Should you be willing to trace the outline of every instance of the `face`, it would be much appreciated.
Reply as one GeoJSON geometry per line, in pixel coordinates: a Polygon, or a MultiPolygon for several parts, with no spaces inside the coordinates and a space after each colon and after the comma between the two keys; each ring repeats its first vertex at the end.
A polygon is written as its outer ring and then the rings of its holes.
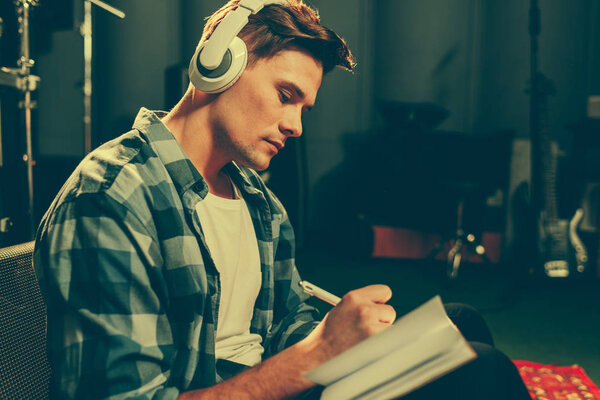
{"type": "Polygon", "coordinates": [[[301,136],[302,130],[301,116],[311,109],[314,104],[322,80],[323,70],[321,64],[306,52],[294,49],[280,51],[273,57],[258,60],[244,71],[239,80],[230,88],[217,97],[212,105],[211,116],[211,126],[214,133],[217,150],[228,160],[233,160],[245,166],[258,170],[265,170],[269,165],[271,158],[283,148],[288,138],[301,136]]]}

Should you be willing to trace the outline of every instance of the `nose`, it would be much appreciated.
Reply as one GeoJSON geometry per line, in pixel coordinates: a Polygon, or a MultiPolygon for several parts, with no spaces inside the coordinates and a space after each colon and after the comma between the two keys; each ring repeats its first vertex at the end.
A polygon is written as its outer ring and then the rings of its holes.
{"type": "Polygon", "coordinates": [[[286,135],[286,136],[297,137],[301,136],[302,130],[301,109],[296,110],[296,109],[290,107],[282,119],[280,123],[280,131],[286,135]]]}

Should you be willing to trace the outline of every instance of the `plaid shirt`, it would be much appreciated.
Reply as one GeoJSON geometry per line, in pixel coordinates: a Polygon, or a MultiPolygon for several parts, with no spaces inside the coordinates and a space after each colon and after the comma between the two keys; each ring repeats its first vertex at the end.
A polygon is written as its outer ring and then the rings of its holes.
{"type": "MultiPolygon", "coordinates": [[[[48,344],[53,373],[51,392],[59,398],[132,398],[175,399],[180,392],[210,386],[222,381],[214,357],[217,314],[220,297],[219,274],[210,256],[195,207],[207,194],[209,187],[156,113],[142,108],[131,131],[100,147],[85,158],[65,184],[42,220],[36,239],[34,262],[48,307],[48,344]]],[[[293,231],[283,207],[254,171],[229,163],[226,168],[248,205],[259,247],[263,284],[255,303],[250,332],[262,335],[265,359],[304,338],[316,326],[317,310],[304,304],[307,297],[298,287],[299,276],[295,266],[293,231]]]]}

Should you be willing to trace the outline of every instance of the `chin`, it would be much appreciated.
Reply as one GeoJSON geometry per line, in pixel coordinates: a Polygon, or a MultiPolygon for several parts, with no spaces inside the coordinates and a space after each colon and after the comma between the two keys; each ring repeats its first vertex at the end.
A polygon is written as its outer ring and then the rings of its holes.
{"type": "Polygon", "coordinates": [[[251,160],[241,160],[237,161],[239,164],[257,171],[262,171],[266,170],[269,166],[270,164],[271,158],[269,158],[265,160],[259,160],[255,159],[251,160]]]}
{"type": "Polygon", "coordinates": [[[270,158],[269,160],[263,163],[257,163],[253,166],[251,166],[249,167],[257,171],[263,171],[267,169],[269,167],[270,163],[270,158]]]}

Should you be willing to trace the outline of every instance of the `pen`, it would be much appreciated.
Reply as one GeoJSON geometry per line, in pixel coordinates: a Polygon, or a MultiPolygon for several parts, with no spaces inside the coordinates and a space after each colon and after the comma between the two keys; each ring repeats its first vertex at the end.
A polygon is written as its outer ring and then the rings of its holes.
{"type": "Polygon", "coordinates": [[[306,281],[300,281],[299,286],[308,294],[316,297],[334,306],[338,304],[342,300],[338,297],[320,288],[313,284],[306,281]]]}

